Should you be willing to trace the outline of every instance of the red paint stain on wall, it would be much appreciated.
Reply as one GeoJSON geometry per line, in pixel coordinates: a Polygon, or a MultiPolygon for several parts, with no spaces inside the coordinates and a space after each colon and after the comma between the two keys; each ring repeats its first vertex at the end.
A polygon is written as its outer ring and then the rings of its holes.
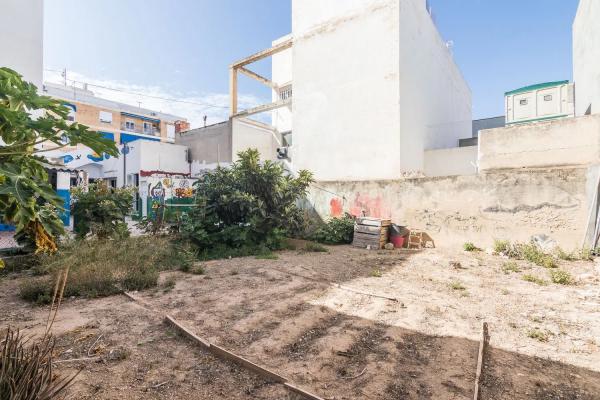
{"type": "Polygon", "coordinates": [[[343,213],[343,204],[341,200],[337,198],[333,198],[330,202],[330,215],[335,218],[336,217],[341,217],[343,213]]]}
{"type": "Polygon", "coordinates": [[[350,207],[350,213],[355,216],[365,216],[377,218],[391,218],[391,210],[388,206],[384,204],[383,199],[379,196],[371,197],[370,195],[366,194],[357,193],[350,207]]]}

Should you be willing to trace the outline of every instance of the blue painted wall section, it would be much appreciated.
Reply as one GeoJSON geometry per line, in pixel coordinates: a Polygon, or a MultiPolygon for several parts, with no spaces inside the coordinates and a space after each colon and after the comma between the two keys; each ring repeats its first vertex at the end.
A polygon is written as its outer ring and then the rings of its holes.
{"type": "Polygon", "coordinates": [[[69,226],[70,224],[70,190],[66,189],[59,189],[58,191],[57,189],[57,193],[63,200],[63,204],[64,210],[65,211],[60,213],[60,218],[62,221],[64,226],[69,226]]]}
{"type": "Polygon", "coordinates": [[[132,134],[130,134],[122,132],[120,138],[120,143],[123,144],[131,142],[138,140],[160,141],[160,137],[154,137],[140,136],[132,134]]]}

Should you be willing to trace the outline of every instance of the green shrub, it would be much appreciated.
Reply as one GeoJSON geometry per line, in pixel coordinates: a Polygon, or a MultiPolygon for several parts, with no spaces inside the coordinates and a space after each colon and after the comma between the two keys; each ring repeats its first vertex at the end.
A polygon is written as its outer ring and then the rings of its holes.
{"type": "Polygon", "coordinates": [[[310,243],[307,243],[303,249],[304,251],[311,252],[328,252],[329,250],[321,244],[309,242],[310,243]]]}
{"type": "Polygon", "coordinates": [[[195,184],[196,196],[196,205],[190,213],[182,219],[180,230],[184,238],[194,244],[199,250],[200,256],[211,257],[219,252],[225,253],[224,249],[244,249],[241,253],[253,253],[257,247],[265,247],[274,250],[283,247],[284,237],[302,229],[302,213],[297,204],[299,200],[305,197],[309,185],[312,181],[312,175],[306,171],[300,171],[297,178],[288,175],[279,163],[268,161],[260,162],[258,150],[250,149],[237,154],[240,159],[227,168],[220,167],[213,171],[208,172],[195,184]],[[213,249],[218,246],[222,246],[217,252],[213,249]]]}
{"type": "Polygon", "coordinates": [[[75,188],[72,193],[74,202],[73,209],[73,214],[75,222],[74,229],[78,237],[82,238],[90,234],[102,239],[112,237],[122,239],[129,236],[129,231],[124,221],[125,217],[131,212],[133,205],[134,193],[134,189],[130,188],[122,188],[116,189],[108,187],[106,183],[90,184],[87,192],[82,188],[75,188]]]}
{"type": "Polygon", "coordinates": [[[524,259],[537,265],[546,268],[556,268],[557,266],[555,259],[550,255],[546,254],[534,243],[530,243],[528,244],[518,244],[514,246],[518,255],[519,254],[520,258],[524,259]]]}
{"type": "Polygon", "coordinates": [[[504,254],[508,255],[511,249],[511,245],[510,241],[506,240],[500,240],[496,239],[495,241],[494,239],[494,252],[500,254],[504,254]]]}
{"type": "Polygon", "coordinates": [[[548,342],[549,338],[549,332],[547,331],[543,331],[537,328],[533,328],[535,329],[531,329],[527,332],[527,336],[530,338],[537,340],[541,342],[548,342]]]}
{"type": "Polygon", "coordinates": [[[548,282],[543,279],[530,274],[526,274],[521,278],[525,281],[535,283],[541,286],[547,286],[548,284],[548,282]]]}
{"type": "Polygon", "coordinates": [[[331,245],[352,243],[353,239],[354,231],[355,218],[349,214],[347,214],[341,218],[333,218],[324,224],[318,227],[310,237],[313,240],[317,242],[331,245]]]}
{"type": "Polygon", "coordinates": [[[559,269],[555,269],[557,270],[551,270],[550,273],[551,279],[553,283],[563,285],[569,285],[573,284],[574,280],[572,276],[569,272],[559,269]]]}
{"type": "Polygon", "coordinates": [[[203,267],[198,265],[191,268],[190,272],[195,275],[204,275],[205,273],[205,271],[203,267]]]}
{"type": "Polygon", "coordinates": [[[479,251],[481,250],[473,244],[474,243],[468,242],[463,245],[463,249],[468,252],[472,252],[479,251]]]}
{"type": "Polygon", "coordinates": [[[512,272],[516,273],[521,272],[521,271],[517,263],[513,261],[509,262],[505,262],[502,266],[502,269],[505,274],[508,274],[512,272]]]}

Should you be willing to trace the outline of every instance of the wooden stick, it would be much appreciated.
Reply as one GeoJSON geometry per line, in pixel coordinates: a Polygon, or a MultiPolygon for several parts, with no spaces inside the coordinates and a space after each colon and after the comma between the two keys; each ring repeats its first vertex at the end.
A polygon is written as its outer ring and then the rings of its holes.
{"type": "Polygon", "coordinates": [[[284,385],[287,389],[295,393],[300,395],[305,398],[311,400],[324,400],[324,399],[316,395],[302,389],[291,384],[286,382],[284,385]]]}
{"type": "Polygon", "coordinates": [[[182,325],[169,315],[165,315],[165,321],[166,323],[173,326],[181,332],[182,334],[198,344],[202,347],[208,350],[211,346],[209,342],[199,337],[187,328],[182,325]]]}
{"type": "Polygon", "coordinates": [[[477,367],[475,384],[474,395],[474,400],[478,400],[479,396],[480,386],[480,382],[483,370],[484,362],[484,354],[489,342],[489,331],[487,322],[483,322],[482,327],[482,336],[480,342],[477,367]]]}
{"type": "Polygon", "coordinates": [[[260,375],[265,378],[274,382],[283,383],[287,382],[287,379],[265,368],[253,363],[246,359],[228,351],[218,346],[211,344],[209,350],[215,355],[222,359],[225,359],[236,363],[260,375]]]}

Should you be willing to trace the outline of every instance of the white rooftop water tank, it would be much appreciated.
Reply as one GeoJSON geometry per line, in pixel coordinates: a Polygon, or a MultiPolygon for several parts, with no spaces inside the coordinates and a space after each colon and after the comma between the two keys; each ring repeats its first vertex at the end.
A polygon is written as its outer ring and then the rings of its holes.
{"type": "Polygon", "coordinates": [[[575,117],[574,96],[574,85],[566,81],[556,81],[527,86],[511,91],[505,93],[505,99],[506,121],[507,125],[514,124],[535,122],[558,118],[575,117]]]}

